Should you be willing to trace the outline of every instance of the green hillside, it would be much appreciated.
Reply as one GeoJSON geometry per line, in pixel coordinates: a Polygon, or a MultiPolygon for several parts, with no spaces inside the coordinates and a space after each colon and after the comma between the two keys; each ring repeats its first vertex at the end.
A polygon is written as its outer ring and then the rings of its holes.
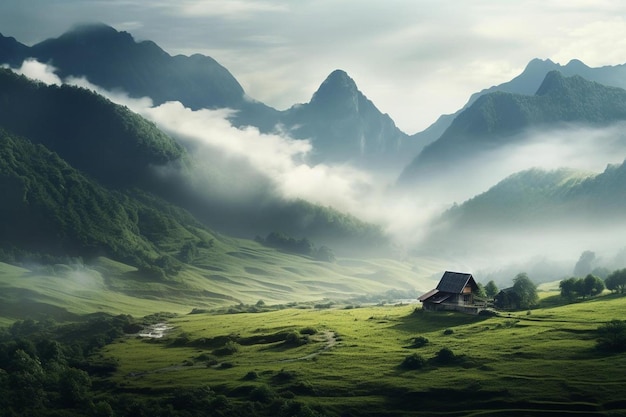
{"type": "Polygon", "coordinates": [[[558,71],[550,71],[535,95],[524,95],[498,91],[481,96],[473,104],[458,115],[447,130],[433,143],[425,147],[422,151],[405,170],[400,178],[400,182],[409,183],[413,181],[422,180],[446,171],[451,164],[471,161],[482,153],[523,141],[525,136],[520,134],[526,129],[532,128],[543,129],[571,123],[594,126],[605,126],[613,122],[626,120],[626,90],[615,87],[609,87],[577,76],[565,77],[558,71]]]}
{"type": "Polygon", "coordinates": [[[4,196],[0,220],[0,245],[6,251],[5,258],[19,259],[23,251],[50,255],[58,257],[93,257],[101,254],[126,261],[136,266],[146,266],[154,262],[160,255],[179,249],[187,242],[205,246],[213,237],[209,231],[182,210],[175,208],[156,198],[136,191],[132,195],[111,191],[90,180],[42,145],[36,145],[24,139],[0,131],[0,188],[4,196]]]}
{"type": "Polygon", "coordinates": [[[533,169],[515,174],[505,179],[487,191],[451,209],[443,215],[442,221],[451,223],[451,227],[457,231],[466,228],[541,225],[547,224],[556,225],[576,221],[580,224],[601,224],[615,222],[616,216],[622,214],[626,206],[626,192],[623,186],[626,176],[626,162],[620,165],[608,166],[604,172],[597,174],[567,169],[548,171],[533,169]]]}
{"type": "Polygon", "coordinates": [[[18,358],[24,365],[39,357],[42,369],[23,365],[15,376],[0,375],[0,388],[11,395],[0,396],[4,405],[36,415],[46,415],[40,405],[45,403],[72,416],[88,410],[98,410],[103,415],[131,416],[140,411],[149,415],[188,416],[212,415],[231,416],[417,416],[447,415],[462,416],[617,416],[626,413],[623,392],[626,358],[619,350],[602,350],[599,341],[612,333],[624,349],[626,323],[612,320],[626,307],[626,296],[606,295],[591,300],[493,317],[474,316],[457,313],[426,313],[407,305],[339,308],[259,308],[265,312],[233,314],[199,313],[176,316],[162,314],[137,320],[127,316],[92,318],[82,324],[61,327],[49,322],[18,322],[0,336],[0,361],[10,367],[18,358]],[[67,389],[44,380],[78,365],[83,370],[84,389],[67,389]],[[137,337],[142,327],[160,322],[165,331],[162,338],[137,337]],[[27,377],[41,389],[31,393],[30,402],[22,401],[26,388],[18,383],[27,377]],[[20,351],[15,343],[20,338],[31,341],[32,349],[20,351]],[[50,344],[41,339],[42,334],[58,342],[55,356],[50,354],[50,344]],[[93,353],[80,364],[73,361],[78,350],[93,353]],[[73,351],[64,347],[74,342],[73,351]]]}
{"type": "Polygon", "coordinates": [[[183,148],[171,138],[159,130],[151,123],[124,107],[112,103],[103,97],[83,89],[67,86],[48,86],[34,82],[7,69],[0,69],[0,126],[6,130],[43,145],[55,152],[69,164],[105,184],[120,187],[143,185],[152,178],[151,167],[178,160],[185,155],[183,148]]]}

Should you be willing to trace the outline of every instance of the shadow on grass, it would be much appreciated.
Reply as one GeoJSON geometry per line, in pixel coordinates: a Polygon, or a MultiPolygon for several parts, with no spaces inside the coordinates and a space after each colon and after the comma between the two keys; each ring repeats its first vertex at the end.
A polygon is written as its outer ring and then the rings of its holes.
{"type": "Polygon", "coordinates": [[[426,312],[421,309],[415,309],[413,313],[400,319],[398,323],[392,327],[399,330],[416,333],[425,333],[448,329],[453,327],[471,324],[479,323],[490,318],[485,316],[464,314],[463,313],[446,311],[444,312],[426,312]]]}

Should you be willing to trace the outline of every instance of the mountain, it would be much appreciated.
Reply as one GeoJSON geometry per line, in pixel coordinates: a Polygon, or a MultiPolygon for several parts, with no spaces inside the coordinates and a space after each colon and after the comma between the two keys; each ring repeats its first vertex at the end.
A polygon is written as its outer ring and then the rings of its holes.
{"type": "Polygon", "coordinates": [[[600,174],[564,168],[552,171],[532,169],[513,174],[483,193],[447,211],[442,217],[441,221],[458,233],[464,230],[475,230],[483,228],[505,230],[506,228],[553,227],[565,225],[600,225],[615,224],[615,218],[622,218],[626,205],[626,161],[618,165],[610,165],[600,174]]]}
{"type": "Polygon", "coordinates": [[[105,184],[124,187],[143,186],[154,178],[153,167],[162,166],[181,159],[185,153],[181,146],[151,123],[122,106],[115,105],[106,99],[83,89],[67,86],[49,86],[35,83],[6,69],[0,69],[0,126],[11,132],[42,144],[57,153],[70,164],[105,184]]]}
{"type": "Polygon", "coordinates": [[[540,281],[551,281],[558,277],[569,276],[575,263],[575,256],[589,250],[596,251],[602,254],[604,267],[621,268],[624,264],[622,237],[625,229],[624,214],[626,210],[626,162],[609,166],[601,174],[565,168],[548,171],[536,168],[519,172],[506,178],[482,193],[458,205],[454,205],[431,223],[424,237],[415,249],[418,253],[469,259],[468,262],[482,265],[494,280],[503,280],[524,270],[540,281]]]}
{"type": "Polygon", "coordinates": [[[77,25],[76,27],[57,38],[48,39],[25,50],[21,47],[14,55],[0,46],[0,56],[8,56],[13,63],[27,57],[32,57],[55,67],[60,77],[85,77],[92,83],[109,90],[122,90],[134,98],[150,97],[156,105],[169,101],[179,101],[191,109],[231,108],[239,111],[232,119],[236,125],[258,125],[266,130],[272,128],[276,123],[277,112],[273,109],[246,97],[243,89],[229,71],[212,58],[198,54],[190,56],[177,55],[171,56],[151,41],[136,42],[129,33],[116,31],[113,27],[102,24],[77,25]]]}
{"type": "Polygon", "coordinates": [[[6,37],[0,34],[0,63],[12,65],[20,65],[24,59],[28,57],[28,52],[29,48],[27,46],[20,43],[13,37],[6,37]]]}
{"type": "MultiPolygon", "coordinates": [[[[219,172],[202,178],[198,173],[211,169],[208,161],[194,159],[178,142],[158,129],[155,125],[129,110],[85,89],[69,86],[50,86],[33,82],[6,69],[0,69],[0,128],[11,134],[43,146],[97,185],[116,192],[149,195],[186,210],[205,225],[224,233],[249,238],[277,231],[300,237],[307,237],[319,244],[348,246],[354,242],[360,246],[378,247],[384,240],[382,231],[377,227],[335,210],[300,201],[284,201],[265,188],[259,187],[259,193],[249,197],[246,201],[222,201],[219,196],[208,191],[215,180],[229,174],[219,172]]],[[[237,173],[248,177],[229,180],[230,182],[244,180],[257,181],[255,172],[237,173]]],[[[28,164],[28,158],[23,158],[21,163],[28,164]]]]}
{"type": "Polygon", "coordinates": [[[426,129],[411,136],[412,142],[425,146],[438,139],[452,123],[455,118],[464,110],[471,106],[478,98],[484,95],[498,91],[526,95],[533,95],[538,89],[548,73],[555,70],[566,76],[578,75],[590,81],[594,81],[609,86],[618,87],[626,89],[626,64],[593,68],[586,65],[579,60],[573,59],[565,65],[558,64],[550,60],[533,59],[527,65],[521,74],[509,81],[480,91],[473,94],[465,105],[455,113],[440,116],[437,121],[426,129]]]}
{"type": "Polygon", "coordinates": [[[399,130],[389,115],[381,113],[376,107],[358,88],[355,82],[345,71],[335,70],[325,80],[313,95],[310,102],[291,107],[281,117],[281,122],[289,128],[289,134],[296,138],[311,139],[314,149],[314,162],[342,162],[349,161],[367,165],[375,164],[392,166],[402,161],[401,156],[406,155],[405,150],[411,145],[408,135],[399,130]]]}
{"type": "Polygon", "coordinates": [[[422,151],[404,171],[398,181],[402,184],[410,184],[449,169],[450,165],[467,168],[480,156],[499,148],[524,141],[525,137],[522,133],[530,128],[540,128],[544,129],[570,123],[583,125],[604,126],[617,121],[626,120],[626,90],[589,81],[579,76],[566,77],[557,71],[552,71],[547,74],[535,95],[531,96],[497,91],[479,97],[472,105],[457,116],[454,121],[438,140],[425,147],[422,151]]]}
{"type": "Polygon", "coordinates": [[[398,167],[406,165],[417,150],[416,143],[396,127],[393,121],[387,114],[383,114],[360,92],[351,78],[344,71],[335,71],[322,84],[309,103],[298,105],[281,112],[248,97],[242,87],[229,71],[212,58],[198,54],[190,56],[171,56],[151,41],[136,42],[131,35],[103,24],[79,25],[56,38],[46,40],[29,48],[10,38],[0,38],[0,61],[16,66],[29,56],[53,65],[60,77],[85,77],[92,83],[109,90],[123,90],[133,97],[150,97],[156,105],[169,101],[179,101],[191,109],[231,108],[237,111],[229,118],[236,127],[255,126],[263,133],[274,132],[278,126],[298,139],[310,139],[314,146],[311,162],[358,162],[363,167],[374,169],[379,165],[391,166],[397,171],[398,167]]]}
{"type": "Polygon", "coordinates": [[[0,210],[0,247],[3,253],[2,261],[9,255],[36,253],[59,257],[91,257],[103,255],[140,267],[146,267],[156,262],[157,258],[166,253],[159,242],[168,241],[169,251],[181,250],[185,243],[205,244],[214,238],[212,233],[201,225],[190,215],[156,198],[140,192],[125,193],[109,190],[86,176],[41,144],[37,145],[24,138],[0,130],[0,191],[4,197],[0,210]]]}

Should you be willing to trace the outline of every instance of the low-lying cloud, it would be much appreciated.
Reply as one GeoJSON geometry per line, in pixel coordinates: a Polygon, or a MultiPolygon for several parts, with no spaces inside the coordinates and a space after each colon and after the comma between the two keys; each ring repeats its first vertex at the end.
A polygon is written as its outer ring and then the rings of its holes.
{"type": "MultiPolygon", "coordinates": [[[[14,71],[49,84],[71,84],[92,90],[140,114],[177,139],[189,149],[196,172],[195,191],[210,200],[231,208],[234,215],[244,215],[265,201],[273,199],[288,201],[298,198],[353,214],[361,219],[381,225],[397,242],[410,247],[417,246],[428,233],[430,222],[455,202],[460,203],[487,190],[509,175],[533,167],[549,170],[564,167],[601,173],[608,163],[621,163],[626,155],[626,122],[606,127],[567,125],[547,130],[527,131],[510,145],[484,153],[469,164],[460,163],[442,175],[426,179],[426,187],[401,190],[391,187],[381,179],[348,165],[313,164],[307,159],[313,149],[310,141],[290,138],[284,131],[266,135],[254,127],[236,128],[229,122],[234,110],[192,110],[177,102],[169,102],[155,107],[149,98],[132,98],[120,91],[106,91],[82,78],[59,79],[53,67],[28,59],[14,71]]],[[[522,236],[492,236],[503,258],[497,261],[488,253],[472,253],[472,243],[468,242],[466,255],[454,253],[455,261],[461,262],[465,259],[471,268],[493,267],[550,252],[552,256],[560,252],[566,257],[576,258],[583,249],[595,249],[592,244],[607,250],[596,232],[587,243],[559,247],[559,242],[572,238],[556,230],[522,236]]],[[[603,239],[615,250],[619,249],[616,239],[603,239]]]]}
{"type": "Polygon", "coordinates": [[[192,110],[177,102],[168,102],[155,107],[149,98],[132,98],[122,91],[108,91],[90,83],[87,79],[72,77],[62,80],[57,76],[53,67],[29,59],[19,68],[13,71],[48,84],[60,85],[64,83],[92,90],[119,104],[123,105],[152,121],[160,128],[186,145],[205,178],[215,182],[205,191],[222,193],[211,198],[225,197],[232,201],[248,201],[247,194],[258,192],[260,186],[263,192],[271,192],[276,197],[287,200],[301,199],[355,214],[360,217],[369,217],[370,210],[361,203],[375,187],[373,179],[366,173],[347,165],[310,164],[307,160],[312,148],[310,141],[293,139],[283,132],[271,134],[260,133],[256,127],[236,128],[229,121],[235,110],[225,109],[212,110],[206,109],[192,110]]]}

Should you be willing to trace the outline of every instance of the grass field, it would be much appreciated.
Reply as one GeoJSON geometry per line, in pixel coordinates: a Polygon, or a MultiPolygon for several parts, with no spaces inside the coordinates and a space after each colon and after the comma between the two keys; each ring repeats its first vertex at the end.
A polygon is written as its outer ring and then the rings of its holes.
{"type": "Polygon", "coordinates": [[[558,294],[558,281],[541,286],[540,308],[491,318],[449,313],[423,313],[418,305],[370,305],[371,296],[394,290],[425,292],[436,285],[436,273],[444,268],[440,260],[422,259],[414,263],[383,259],[341,259],[332,264],[278,252],[250,241],[222,240],[182,269],[178,275],[166,281],[154,281],[131,267],[101,257],[85,264],[22,268],[0,263],[0,327],[25,318],[73,322],[90,313],[128,314],[138,317],[157,312],[176,313],[167,323],[172,328],[162,340],[125,336],[104,347],[91,361],[117,365],[114,373],[93,377],[97,399],[141,398],[145,401],[171,401],[176,390],[209,387],[227,403],[252,408],[249,415],[414,416],[485,416],[626,415],[626,354],[604,354],[596,349],[596,328],[612,319],[624,320],[626,297],[608,295],[564,306],[558,294]],[[264,312],[223,314],[218,311],[241,311],[240,305],[254,306],[261,299],[264,312]],[[417,369],[402,365],[410,356],[417,369]],[[302,407],[299,412],[284,411],[284,407],[302,407]],[[418,347],[416,337],[429,342],[418,347]]]}
{"type": "Polygon", "coordinates": [[[267,396],[291,399],[335,415],[482,415],[624,415],[626,411],[626,355],[604,355],[595,350],[595,331],[600,324],[623,315],[626,310],[626,297],[605,296],[598,299],[569,305],[489,318],[450,313],[425,313],[411,305],[334,309],[289,309],[253,314],[198,314],[179,316],[168,323],[174,327],[166,338],[157,341],[128,337],[106,347],[102,355],[119,359],[119,368],[111,378],[119,392],[139,392],[156,396],[176,388],[207,386],[233,400],[248,401],[262,389],[267,396]],[[283,335],[311,328],[318,331],[307,344],[287,345],[283,335]],[[400,366],[405,357],[415,353],[427,360],[422,369],[408,370],[400,366]],[[442,348],[450,349],[455,356],[446,363],[436,362],[442,348]],[[215,353],[229,342],[237,347],[231,354],[221,356],[215,353]],[[425,337],[429,342],[421,348],[410,347],[416,336],[425,337]]]}
{"type": "Polygon", "coordinates": [[[307,257],[282,253],[251,241],[224,238],[209,249],[201,249],[200,255],[190,264],[185,265],[177,275],[165,281],[158,281],[139,273],[135,268],[104,258],[99,258],[83,263],[72,265],[34,266],[22,268],[0,263],[0,324],[7,324],[16,319],[52,317],[60,321],[72,320],[83,314],[98,312],[117,314],[121,312],[140,317],[160,310],[182,314],[195,308],[206,309],[243,304],[254,304],[259,300],[273,304],[284,303],[346,300],[371,296],[382,297],[388,291],[424,292],[435,283],[431,277],[443,268],[440,260],[423,259],[417,264],[387,259],[341,259],[334,263],[320,262],[307,257]]]}

